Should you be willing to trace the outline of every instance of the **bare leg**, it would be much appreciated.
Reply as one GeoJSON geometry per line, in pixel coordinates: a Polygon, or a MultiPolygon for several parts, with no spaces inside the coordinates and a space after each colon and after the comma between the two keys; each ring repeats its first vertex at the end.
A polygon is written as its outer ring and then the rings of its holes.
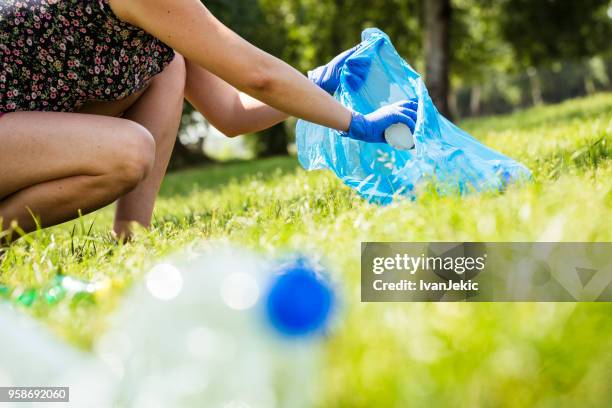
{"type": "Polygon", "coordinates": [[[185,62],[178,53],[173,62],[159,75],[154,78],[146,92],[134,105],[125,112],[124,118],[137,122],[149,130],[155,139],[156,147],[156,154],[153,169],[143,181],[132,191],[118,200],[114,228],[119,237],[128,237],[130,233],[130,224],[134,222],[146,227],[150,226],[155,202],[161,183],[166,172],[179,127],[184,98],[185,78],[185,62]]]}
{"type": "Polygon", "coordinates": [[[155,145],[152,136],[144,127],[130,120],[83,114],[32,112],[17,112],[4,115],[0,120],[0,206],[1,234],[10,233],[12,223],[16,222],[27,233],[37,228],[31,213],[39,217],[43,227],[54,225],[77,217],[79,210],[86,213],[105,206],[131,190],[147,176],[151,170],[155,154],[155,145]]]}
{"type": "Polygon", "coordinates": [[[147,89],[121,101],[88,104],[78,113],[19,112],[5,115],[0,121],[0,231],[0,243],[8,241],[12,230],[11,224],[15,223],[27,233],[37,228],[32,213],[39,219],[42,227],[51,226],[78,217],[79,210],[84,214],[100,208],[128,194],[118,202],[116,229],[120,235],[128,235],[131,220],[149,226],[156,195],[167,167],[177,133],[182,107],[185,78],[184,60],[178,54],[176,59],[159,75],[155,77],[147,89]],[[105,117],[101,115],[118,116],[125,112],[124,119],[105,117]]]}

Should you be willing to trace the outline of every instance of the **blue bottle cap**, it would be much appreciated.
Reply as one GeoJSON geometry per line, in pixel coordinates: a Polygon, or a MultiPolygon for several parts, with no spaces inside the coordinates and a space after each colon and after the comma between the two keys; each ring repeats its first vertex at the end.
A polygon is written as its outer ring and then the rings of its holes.
{"type": "Polygon", "coordinates": [[[275,279],[271,287],[266,300],[266,310],[267,316],[272,325],[281,333],[288,336],[305,336],[323,331],[330,319],[334,298],[333,292],[329,284],[320,277],[314,271],[303,265],[297,265],[287,269],[275,279]]]}

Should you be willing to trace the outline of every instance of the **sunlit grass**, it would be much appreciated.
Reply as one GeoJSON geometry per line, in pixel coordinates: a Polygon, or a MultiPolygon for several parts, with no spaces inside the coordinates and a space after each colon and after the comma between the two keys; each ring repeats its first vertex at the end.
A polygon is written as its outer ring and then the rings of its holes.
{"type": "Polygon", "coordinates": [[[112,212],[106,210],[58,228],[38,232],[11,247],[0,267],[0,281],[12,288],[43,287],[58,273],[106,283],[107,287],[93,302],[48,304],[41,300],[28,309],[66,339],[86,349],[104,329],[107,316],[116,306],[123,292],[157,259],[202,239],[226,239],[274,256],[285,251],[297,251],[322,258],[343,291],[344,305],[339,325],[326,346],[328,362],[323,374],[322,406],[396,407],[415,406],[508,406],[513,407],[606,406],[612,399],[609,381],[612,376],[612,306],[607,304],[359,304],[359,258],[361,241],[610,241],[612,237],[612,163],[609,158],[612,133],[612,94],[603,94],[554,106],[542,107],[507,116],[466,121],[462,125],[472,134],[494,148],[526,164],[533,172],[535,182],[500,193],[490,193],[463,198],[426,195],[415,202],[405,201],[382,208],[365,203],[328,172],[307,173],[297,167],[295,158],[283,158],[182,172],[167,177],[157,208],[152,232],[140,231],[133,243],[116,246],[108,235],[112,212]]]}

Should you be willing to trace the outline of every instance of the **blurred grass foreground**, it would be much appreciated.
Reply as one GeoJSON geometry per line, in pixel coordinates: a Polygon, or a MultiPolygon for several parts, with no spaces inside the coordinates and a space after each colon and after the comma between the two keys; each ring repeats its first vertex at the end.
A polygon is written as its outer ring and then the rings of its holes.
{"type": "Polygon", "coordinates": [[[382,208],[365,203],[328,172],[307,173],[298,168],[295,158],[277,158],[183,171],[167,177],[157,208],[152,232],[140,231],[133,243],[117,246],[107,235],[112,213],[109,209],[66,225],[32,234],[10,248],[0,266],[0,282],[12,288],[42,287],[59,273],[83,279],[109,282],[108,289],[93,302],[48,304],[40,300],[27,310],[69,341],[87,349],[104,330],[110,312],[115,309],[125,291],[159,258],[204,239],[228,240],[273,256],[290,250],[304,253],[325,263],[342,290],[343,306],[338,324],[325,345],[327,366],[319,375],[323,389],[317,397],[320,407],[500,407],[603,407],[612,405],[612,304],[362,304],[359,300],[360,241],[609,241],[612,237],[612,163],[609,156],[612,131],[612,94],[608,93],[502,116],[464,121],[461,125],[486,144],[526,164],[534,172],[534,183],[504,192],[470,196],[465,198],[425,196],[415,202],[404,201],[382,208]]]}

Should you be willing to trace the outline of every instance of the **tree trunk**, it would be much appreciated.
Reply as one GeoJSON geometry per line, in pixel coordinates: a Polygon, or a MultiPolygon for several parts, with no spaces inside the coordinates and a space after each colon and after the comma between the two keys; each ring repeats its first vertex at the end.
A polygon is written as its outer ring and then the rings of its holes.
{"type": "Polygon", "coordinates": [[[450,117],[450,112],[448,100],[449,90],[449,75],[450,53],[449,42],[451,14],[451,5],[450,0],[426,0],[424,3],[424,16],[425,24],[424,43],[426,62],[426,80],[430,95],[439,111],[445,116],[450,117]]]}
{"type": "Polygon", "coordinates": [[[258,157],[266,157],[282,155],[288,155],[288,137],[284,122],[280,123],[260,133],[259,137],[260,141],[258,151],[258,157]]]}
{"type": "Polygon", "coordinates": [[[481,112],[482,87],[481,85],[476,85],[471,89],[470,102],[470,116],[479,116],[481,112]]]}
{"type": "Polygon", "coordinates": [[[178,138],[177,139],[172,154],[168,170],[172,171],[180,169],[212,162],[209,158],[205,156],[202,150],[197,151],[193,150],[182,144],[178,138]]]}
{"type": "Polygon", "coordinates": [[[458,94],[454,92],[450,92],[448,99],[449,109],[450,115],[446,116],[449,118],[451,117],[456,118],[461,116],[461,112],[458,105],[457,95],[458,94]]]}
{"type": "Polygon", "coordinates": [[[538,71],[535,67],[531,67],[527,69],[527,73],[529,80],[531,90],[531,94],[532,100],[534,106],[538,106],[543,104],[542,89],[541,81],[539,75],[538,71]]]}

